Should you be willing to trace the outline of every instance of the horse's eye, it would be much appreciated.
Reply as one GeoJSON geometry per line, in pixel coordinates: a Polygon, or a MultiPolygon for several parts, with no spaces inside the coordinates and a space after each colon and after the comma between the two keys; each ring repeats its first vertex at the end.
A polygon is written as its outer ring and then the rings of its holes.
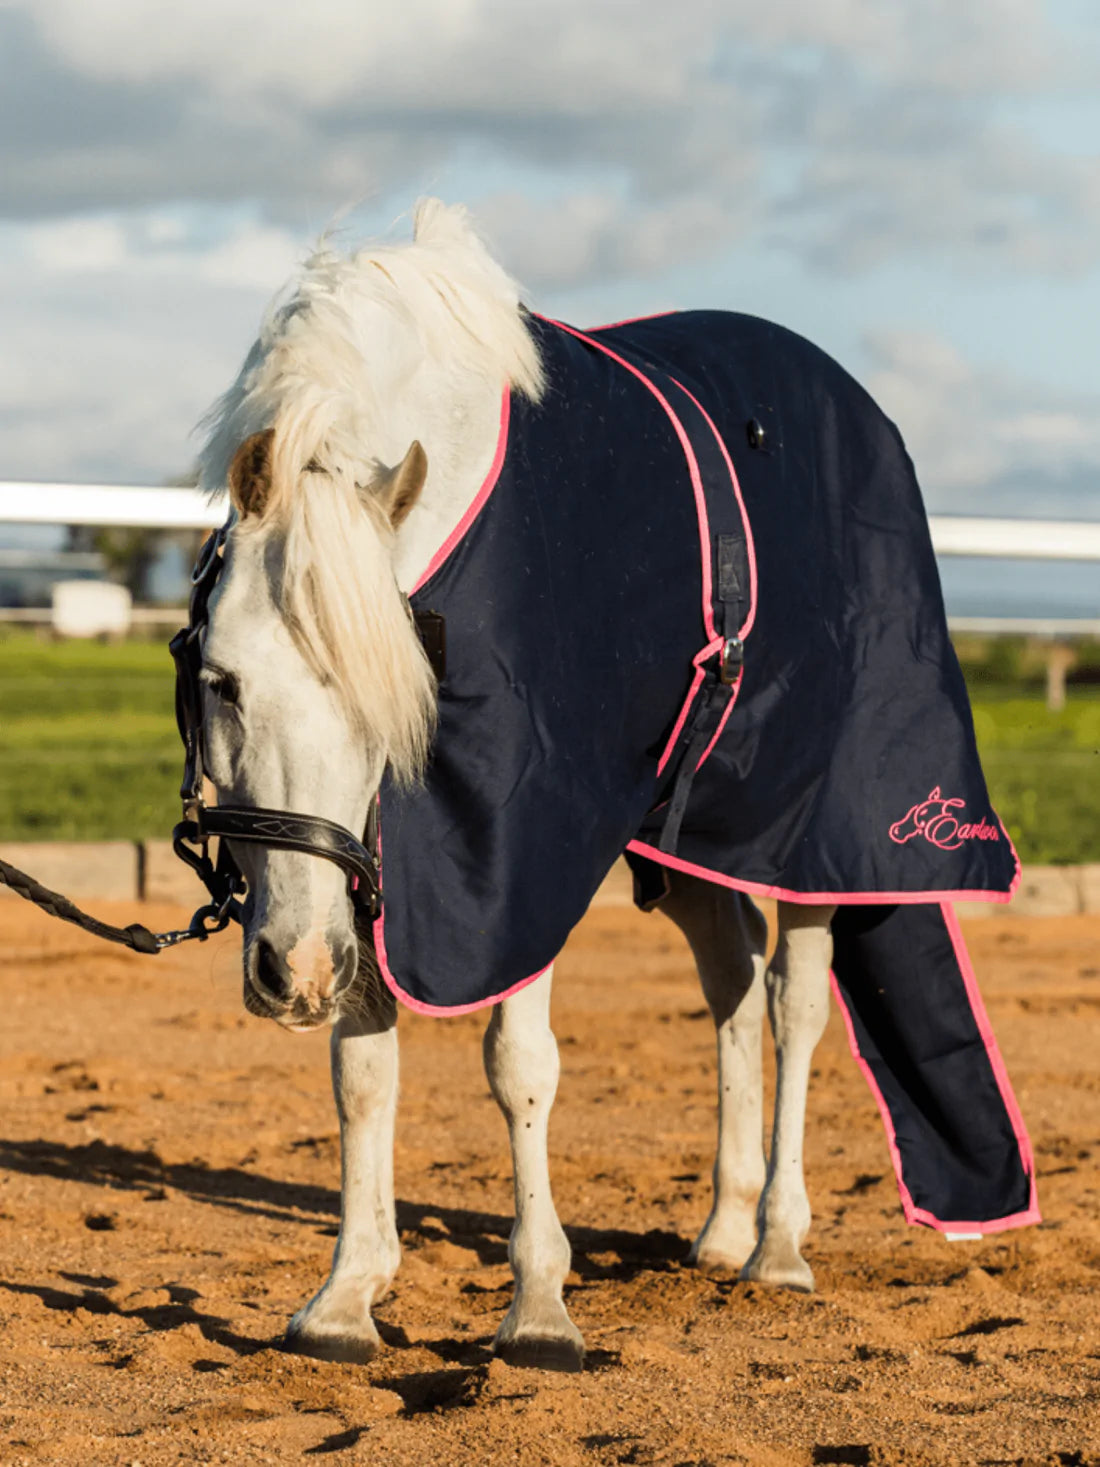
{"type": "Polygon", "coordinates": [[[235,706],[239,703],[240,693],[240,686],[237,678],[233,673],[219,670],[210,672],[204,679],[205,683],[219,700],[228,705],[235,706]]]}

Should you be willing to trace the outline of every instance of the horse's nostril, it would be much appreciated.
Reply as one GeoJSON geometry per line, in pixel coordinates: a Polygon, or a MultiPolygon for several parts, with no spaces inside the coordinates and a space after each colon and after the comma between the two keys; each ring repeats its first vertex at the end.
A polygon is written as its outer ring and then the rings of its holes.
{"type": "Polygon", "coordinates": [[[263,994],[283,1003],[289,1000],[293,992],[293,981],[291,971],[287,963],[266,939],[257,940],[254,984],[263,994]]]}

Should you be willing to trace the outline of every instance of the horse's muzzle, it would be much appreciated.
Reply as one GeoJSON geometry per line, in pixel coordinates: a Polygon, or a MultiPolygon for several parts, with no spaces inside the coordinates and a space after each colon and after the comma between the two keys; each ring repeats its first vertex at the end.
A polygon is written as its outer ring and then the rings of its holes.
{"type": "Polygon", "coordinates": [[[301,941],[284,954],[266,937],[261,935],[246,946],[244,956],[244,1006],[256,1016],[273,1018],[284,1027],[297,1031],[311,1030],[331,1023],[336,1015],[341,997],[356,975],[358,964],[358,947],[348,942],[301,941]]]}

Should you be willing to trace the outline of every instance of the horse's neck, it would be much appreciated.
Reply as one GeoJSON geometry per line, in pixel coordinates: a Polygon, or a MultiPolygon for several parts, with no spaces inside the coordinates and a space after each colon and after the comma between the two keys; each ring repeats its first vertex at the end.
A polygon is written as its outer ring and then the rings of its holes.
{"type": "Polygon", "coordinates": [[[498,440],[502,387],[478,380],[457,391],[452,384],[438,382],[422,395],[414,429],[428,456],[428,475],[422,495],[398,534],[394,555],[395,575],[402,590],[408,595],[426,570],[433,556],[452,533],[483,484],[492,466],[498,440]]]}

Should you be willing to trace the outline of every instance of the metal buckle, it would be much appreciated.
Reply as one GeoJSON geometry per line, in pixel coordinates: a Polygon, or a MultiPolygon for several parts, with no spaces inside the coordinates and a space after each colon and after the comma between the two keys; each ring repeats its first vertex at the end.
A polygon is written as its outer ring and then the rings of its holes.
{"type": "Polygon", "coordinates": [[[744,657],[744,646],[740,637],[735,636],[726,639],[721,650],[719,664],[719,680],[723,685],[730,686],[736,683],[743,669],[744,657]]]}

